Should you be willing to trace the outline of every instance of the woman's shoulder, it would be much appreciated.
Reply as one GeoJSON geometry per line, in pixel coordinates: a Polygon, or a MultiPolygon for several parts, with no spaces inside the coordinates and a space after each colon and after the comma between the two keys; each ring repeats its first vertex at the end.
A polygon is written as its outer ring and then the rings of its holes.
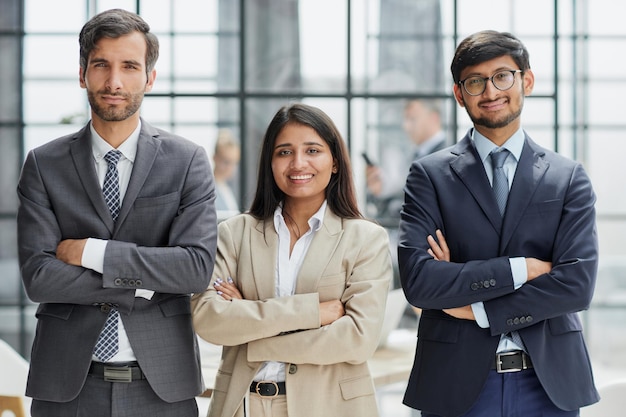
{"type": "Polygon", "coordinates": [[[360,231],[364,233],[376,233],[378,234],[383,233],[387,233],[385,228],[379,224],[375,220],[364,218],[353,218],[351,219],[344,219],[343,221],[344,229],[349,230],[360,231]]]}
{"type": "Polygon", "coordinates": [[[234,230],[252,227],[256,227],[256,226],[263,222],[260,220],[247,213],[241,213],[228,218],[220,222],[219,227],[222,228],[226,228],[234,230]]]}

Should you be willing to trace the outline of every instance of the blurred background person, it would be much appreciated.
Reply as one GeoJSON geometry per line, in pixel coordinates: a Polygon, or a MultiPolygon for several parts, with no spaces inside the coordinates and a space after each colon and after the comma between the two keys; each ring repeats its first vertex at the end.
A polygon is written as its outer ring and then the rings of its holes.
{"type": "Polygon", "coordinates": [[[399,219],[399,215],[403,199],[403,188],[412,161],[416,159],[444,148],[446,144],[446,135],[442,129],[441,116],[441,105],[438,100],[422,99],[414,99],[407,101],[404,111],[403,129],[410,140],[410,148],[400,148],[393,151],[389,151],[384,154],[380,164],[368,163],[366,169],[366,178],[369,200],[375,204],[377,213],[376,217],[380,219],[388,219],[395,227],[399,219]]]}
{"type": "Polygon", "coordinates": [[[231,130],[227,129],[221,129],[218,133],[213,158],[213,165],[216,188],[216,200],[215,204],[219,220],[239,213],[239,204],[232,187],[232,182],[236,177],[237,169],[240,159],[241,153],[239,141],[236,139],[231,130]]]}
{"type": "MultiPolygon", "coordinates": [[[[404,199],[403,189],[412,162],[416,159],[442,149],[446,146],[446,135],[442,128],[442,105],[440,100],[430,99],[410,99],[405,102],[402,126],[406,135],[410,141],[404,146],[398,146],[388,145],[379,155],[380,163],[376,164],[366,157],[366,176],[368,208],[375,208],[367,213],[387,229],[389,234],[394,271],[393,288],[400,288],[400,282],[397,258],[397,229],[400,218],[400,212],[404,199]]],[[[403,325],[413,329],[416,325],[416,316],[408,306],[403,325]]]]}
{"type": "Polygon", "coordinates": [[[380,164],[368,163],[366,170],[367,187],[369,198],[375,205],[377,209],[377,218],[387,219],[396,226],[400,216],[400,210],[404,196],[402,191],[411,163],[416,159],[444,148],[446,144],[446,136],[441,126],[441,107],[438,100],[413,99],[408,101],[404,108],[404,119],[402,126],[411,142],[410,149],[403,148],[389,151],[384,154],[380,164]]]}

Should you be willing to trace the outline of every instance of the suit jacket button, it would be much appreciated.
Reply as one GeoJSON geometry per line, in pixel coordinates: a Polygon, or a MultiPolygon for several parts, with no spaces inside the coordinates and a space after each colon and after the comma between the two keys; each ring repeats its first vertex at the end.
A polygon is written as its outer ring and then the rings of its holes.
{"type": "Polygon", "coordinates": [[[513,320],[511,319],[507,319],[507,322],[506,322],[508,326],[512,326],[513,324],[513,320]]]}
{"type": "Polygon", "coordinates": [[[475,291],[475,289],[476,291],[479,287],[477,283],[472,283],[471,285],[471,289],[475,291]]]}
{"type": "Polygon", "coordinates": [[[108,313],[110,312],[111,308],[111,306],[107,304],[102,304],[100,308],[101,312],[109,314],[108,313]]]}
{"type": "Polygon", "coordinates": [[[533,321],[532,315],[531,317],[530,315],[526,317],[526,322],[529,323],[533,321]]]}
{"type": "Polygon", "coordinates": [[[514,324],[516,325],[520,323],[520,319],[516,317],[513,321],[514,324]]]}
{"type": "Polygon", "coordinates": [[[129,280],[128,281],[128,285],[132,287],[136,286],[136,281],[132,279],[131,279],[129,280]]]}
{"type": "Polygon", "coordinates": [[[119,286],[122,284],[122,279],[118,278],[117,277],[114,281],[114,285],[119,286]]]}
{"type": "Polygon", "coordinates": [[[494,287],[496,286],[496,280],[494,279],[492,279],[489,281],[491,286],[494,287]]]}
{"type": "Polygon", "coordinates": [[[137,287],[141,287],[142,285],[142,280],[138,279],[135,282],[135,283],[137,287]]]}
{"type": "Polygon", "coordinates": [[[486,280],[483,283],[484,288],[489,288],[490,286],[490,281],[486,280]]]}
{"type": "Polygon", "coordinates": [[[289,369],[289,374],[295,374],[297,371],[297,365],[293,364],[290,364],[289,369]]]}

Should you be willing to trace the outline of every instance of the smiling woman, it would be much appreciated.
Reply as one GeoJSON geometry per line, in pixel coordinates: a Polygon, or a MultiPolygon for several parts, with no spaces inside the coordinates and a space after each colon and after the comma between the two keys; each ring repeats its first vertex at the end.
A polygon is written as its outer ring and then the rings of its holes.
{"type": "MultiPolygon", "coordinates": [[[[321,205],[326,197],[326,190],[332,174],[338,172],[329,147],[323,139],[311,127],[296,123],[286,125],[276,139],[275,149],[272,159],[272,172],[277,185],[285,195],[283,207],[284,212],[296,213],[304,210],[303,216],[299,216],[302,222],[300,230],[306,231],[308,227],[306,223],[311,214],[306,211],[316,211],[321,205]]],[[[289,216],[293,222],[293,215],[289,216]]]]}
{"type": "Polygon", "coordinates": [[[301,104],[294,104],[280,109],[269,124],[262,145],[255,199],[249,212],[227,219],[219,225],[218,254],[210,288],[192,298],[195,330],[205,341],[224,346],[209,412],[210,416],[243,415],[245,409],[250,409],[250,415],[315,417],[324,414],[378,417],[374,386],[366,363],[378,345],[392,270],[386,230],[362,217],[357,206],[347,148],[332,120],[318,108],[301,104]],[[232,323],[237,324],[238,332],[232,332],[232,323]],[[269,414],[259,413],[260,409],[271,410],[269,414]]]}

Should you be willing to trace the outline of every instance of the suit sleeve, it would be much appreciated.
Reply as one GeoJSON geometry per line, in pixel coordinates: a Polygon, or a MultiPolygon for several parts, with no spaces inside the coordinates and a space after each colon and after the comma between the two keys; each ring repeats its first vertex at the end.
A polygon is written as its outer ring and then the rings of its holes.
{"type": "MultiPolygon", "coordinates": [[[[123,281],[121,288],[134,289],[130,281],[142,280],[137,287],[163,293],[178,294],[188,294],[201,291],[206,288],[213,270],[216,249],[217,221],[214,207],[215,193],[213,179],[209,162],[205,151],[198,146],[183,174],[185,178],[180,195],[180,199],[177,211],[167,232],[169,238],[165,246],[144,246],[131,242],[112,240],[108,242],[104,258],[103,284],[104,288],[120,288],[119,278],[123,281]]],[[[142,225],[148,229],[152,225],[142,225]]]]}
{"type": "Polygon", "coordinates": [[[43,155],[31,150],[24,164],[18,187],[20,206],[18,212],[18,241],[21,270],[26,292],[31,300],[42,303],[61,303],[91,305],[107,302],[117,305],[121,312],[130,312],[134,306],[135,290],[139,288],[174,294],[188,294],[206,288],[212,272],[216,241],[216,218],[213,204],[214,191],[210,167],[206,153],[201,147],[195,147],[195,151],[180,157],[187,165],[178,164],[181,191],[171,194],[174,216],[166,218],[160,211],[162,207],[149,208],[161,224],[140,224],[133,208],[130,213],[136,216],[119,233],[125,236],[108,241],[102,274],[83,267],[70,265],[56,259],[56,247],[61,240],[68,238],[96,237],[111,239],[103,233],[104,224],[98,218],[88,199],[82,195],[83,185],[73,165],[57,161],[58,155],[43,155]],[[156,244],[159,234],[167,236],[156,244]],[[143,238],[143,245],[134,242],[143,238]]]}
{"type": "MultiPolygon", "coordinates": [[[[346,362],[355,364],[365,362],[373,355],[379,340],[389,285],[392,273],[387,234],[384,229],[377,227],[373,230],[367,227],[362,235],[350,240],[359,247],[354,259],[346,263],[354,265],[347,273],[346,288],[342,297],[346,312],[345,316],[326,326],[319,328],[253,341],[248,344],[248,361],[266,361],[271,360],[289,363],[325,365],[346,362]]],[[[292,314],[303,314],[295,310],[292,314]]]]}
{"type": "Polygon", "coordinates": [[[24,163],[17,189],[20,204],[18,211],[18,243],[21,272],[26,292],[32,301],[40,303],[63,303],[89,305],[113,298],[120,306],[130,308],[134,300],[134,292],[102,288],[102,275],[82,267],[70,265],[56,259],[56,248],[63,235],[53,207],[47,186],[43,179],[36,151],[30,151],[24,163]]]}
{"type": "MultiPolygon", "coordinates": [[[[464,236],[463,223],[470,221],[459,198],[462,193],[466,193],[464,185],[458,185],[460,192],[450,188],[457,186],[458,180],[452,181],[448,178],[440,186],[446,190],[439,190],[434,183],[439,178],[431,178],[431,175],[448,176],[453,174],[440,168],[449,163],[445,161],[438,161],[429,165],[438,169],[426,170],[419,160],[412,164],[405,188],[405,202],[402,209],[399,230],[398,259],[402,286],[409,303],[417,307],[428,309],[441,309],[465,306],[502,296],[514,291],[513,277],[508,257],[499,257],[477,260],[455,258],[459,252],[454,245],[460,241],[467,246],[468,236],[464,236]],[[427,236],[434,236],[437,229],[442,231],[451,249],[452,262],[436,261],[428,252],[427,236]],[[445,228],[444,224],[441,199],[458,200],[456,204],[447,204],[445,209],[451,212],[447,217],[457,222],[458,226],[445,228]]],[[[476,246],[491,244],[485,240],[471,243],[476,246]]],[[[485,249],[487,253],[497,253],[497,246],[485,249]]],[[[480,236],[470,236],[471,240],[480,239],[480,236]]]]}
{"type": "MultiPolygon", "coordinates": [[[[544,320],[587,309],[592,299],[598,263],[598,248],[594,206],[596,199],[590,180],[580,164],[576,164],[569,175],[561,173],[552,177],[554,179],[561,177],[570,178],[565,183],[562,203],[557,214],[558,223],[554,237],[550,236],[535,236],[534,239],[553,239],[550,253],[535,253],[527,255],[552,261],[552,271],[527,283],[513,294],[486,302],[485,307],[491,327],[492,334],[498,334],[530,326],[544,320]],[[531,322],[515,320],[514,317],[532,317],[531,322]]],[[[548,229],[550,214],[545,214],[543,227],[548,229]]]]}
{"type": "Polygon", "coordinates": [[[218,294],[213,285],[218,278],[225,279],[232,277],[239,288],[243,285],[242,280],[252,280],[250,276],[238,278],[238,266],[242,231],[233,232],[228,221],[220,223],[218,230],[218,248],[215,267],[209,287],[203,292],[193,295],[192,300],[193,322],[198,335],[211,343],[227,346],[234,346],[292,331],[316,328],[320,327],[319,316],[319,298],[317,294],[299,294],[289,297],[272,298],[265,300],[254,300],[248,299],[228,301],[218,294]],[[232,331],[235,326],[238,331],[232,331]]]}

